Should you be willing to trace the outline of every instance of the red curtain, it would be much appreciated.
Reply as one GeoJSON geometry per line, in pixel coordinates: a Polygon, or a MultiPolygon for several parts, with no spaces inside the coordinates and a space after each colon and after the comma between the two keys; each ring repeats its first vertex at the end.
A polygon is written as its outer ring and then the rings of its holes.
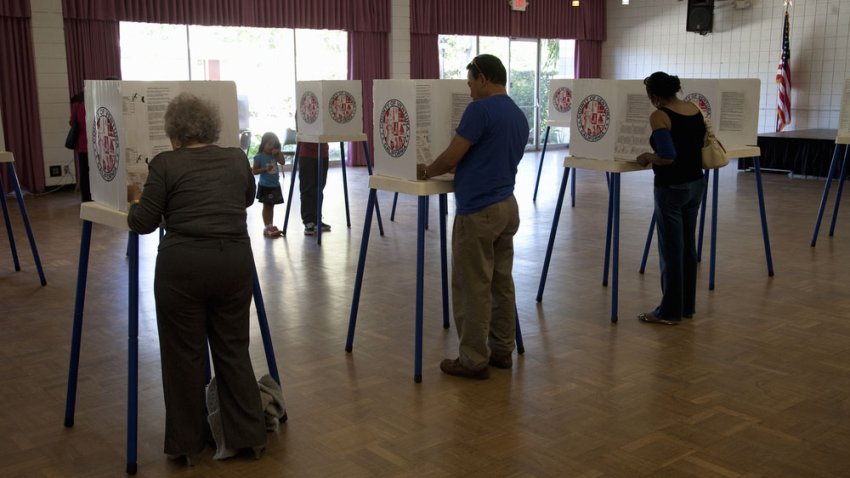
{"type": "MultiPolygon", "coordinates": [[[[368,108],[369,114],[364,114],[364,129],[371,138],[371,117],[372,79],[388,78],[389,60],[390,0],[179,0],[62,0],[66,32],[66,48],[68,52],[69,89],[72,94],[82,88],[84,79],[120,76],[119,21],[180,24],[345,30],[349,32],[349,78],[363,80],[364,108],[368,108]]],[[[365,165],[362,148],[353,149],[350,162],[355,165],[365,165]]]]}
{"type": "MultiPolygon", "coordinates": [[[[45,186],[44,169],[38,96],[35,73],[33,45],[31,33],[30,4],[29,0],[7,0],[0,4],[0,76],[0,114],[2,114],[4,133],[8,150],[13,153],[19,182],[22,188],[32,192],[42,192],[45,186]]],[[[3,193],[11,190],[5,167],[0,168],[0,178],[3,193]]]]}
{"type": "Polygon", "coordinates": [[[84,79],[104,79],[110,77],[121,77],[120,62],[119,22],[113,21],[66,19],[64,23],[64,30],[66,46],[66,57],[69,80],[69,97],[84,89],[84,79]]]}
{"type": "Polygon", "coordinates": [[[411,78],[417,78],[416,74],[431,74],[431,62],[438,62],[439,52],[429,42],[436,42],[437,35],[444,34],[556,39],[576,39],[575,77],[598,77],[601,65],[601,42],[606,40],[607,28],[606,1],[583,2],[581,7],[571,7],[566,0],[532,0],[525,12],[513,12],[506,3],[501,5],[490,0],[410,0],[411,24],[411,78]]]}
{"type": "MultiPolygon", "coordinates": [[[[374,158],[372,111],[373,101],[372,80],[389,78],[389,35],[384,32],[360,32],[356,31],[349,33],[348,49],[349,79],[362,81],[364,110],[363,119],[363,126],[368,138],[369,153],[370,158],[374,158]]],[[[364,166],[366,162],[363,152],[362,145],[348,149],[351,153],[349,163],[356,166],[364,166]]]]}
{"type": "Polygon", "coordinates": [[[62,0],[65,18],[110,21],[125,21],[177,24],[321,29],[375,32],[388,32],[390,24],[390,0],[166,0],[62,0]]]}
{"type": "Polygon", "coordinates": [[[575,78],[599,78],[601,74],[601,62],[602,42],[593,40],[576,40],[574,63],[575,78]]]}
{"type": "Polygon", "coordinates": [[[439,43],[437,34],[411,34],[410,38],[411,52],[411,67],[410,77],[413,79],[439,79],[440,74],[439,65],[439,43]]]}
{"type": "Polygon", "coordinates": [[[534,0],[530,2],[526,12],[511,11],[506,2],[495,2],[491,0],[411,0],[411,33],[430,34],[482,35],[489,36],[584,40],[589,39],[601,41],[606,40],[606,2],[601,0],[584,2],[581,7],[571,7],[566,0],[534,0]]]}

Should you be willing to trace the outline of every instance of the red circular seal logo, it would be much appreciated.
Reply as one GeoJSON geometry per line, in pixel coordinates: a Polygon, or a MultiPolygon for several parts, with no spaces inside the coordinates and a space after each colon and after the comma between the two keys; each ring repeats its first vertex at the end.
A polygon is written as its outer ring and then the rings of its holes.
{"type": "Polygon", "coordinates": [[[709,119],[711,116],[711,107],[710,103],[706,97],[703,94],[696,92],[686,95],[683,100],[695,103],[702,111],[709,119]]]}
{"type": "Polygon", "coordinates": [[[607,132],[610,122],[610,109],[605,99],[598,95],[589,95],[581,101],[578,107],[577,115],[578,129],[582,137],[589,142],[596,142],[603,138],[607,132]]]}
{"type": "Polygon", "coordinates": [[[396,99],[390,99],[383,107],[379,119],[379,126],[381,141],[385,150],[391,157],[398,158],[404,154],[410,142],[410,119],[406,108],[400,100],[396,99]]]}
{"type": "Polygon", "coordinates": [[[318,99],[314,93],[308,90],[307,92],[303,93],[300,100],[299,109],[302,119],[308,124],[312,124],[317,120],[319,112],[319,104],[318,99]]]}
{"type": "Polygon", "coordinates": [[[111,182],[117,175],[120,155],[120,149],[118,133],[114,118],[110,111],[105,107],[101,107],[97,109],[93,122],[92,146],[96,166],[101,177],[107,182],[111,182]]]}
{"type": "Polygon", "coordinates": [[[572,96],[572,92],[569,88],[565,87],[560,87],[555,90],[553,97],[553,105],[555,110],[561,113],[566,113],[571,110],[572,96]]]}
{"type": "Polygon", "coordinates": [[[334,93],[331,97],[328,105],[331,118],[336,122],[342,124],[350,122],[356,114],[357,108],[356,100],[349,92],[340,90],[334,93]]]}

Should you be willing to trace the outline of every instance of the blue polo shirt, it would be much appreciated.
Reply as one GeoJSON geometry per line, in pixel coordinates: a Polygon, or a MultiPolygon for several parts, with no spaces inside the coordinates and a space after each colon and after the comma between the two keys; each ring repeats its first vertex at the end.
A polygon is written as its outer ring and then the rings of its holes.
{"type": "Polygon", "coordinates": [[[474,101],[466,108],[456,132],[460,136],[473,143],[464,157],[458,164],[455,175],[455,182],[456,215],[467,215],[508,198],[513,194],[518,164],[523,155],[529,134],[529,126],[525,115],[508,95],[495,95],[474,101]]]}

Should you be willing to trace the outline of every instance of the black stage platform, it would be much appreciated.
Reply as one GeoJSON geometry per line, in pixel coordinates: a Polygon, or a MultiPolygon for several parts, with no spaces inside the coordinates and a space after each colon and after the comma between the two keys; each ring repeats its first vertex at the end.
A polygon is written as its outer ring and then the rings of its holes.
{"type": "MultiPolygon", "coordinates": [[[[823,177],[827,176],[835,145],[837,130],[833,129],[807,129],[772,133],[758,134],[757,143],[761,151],[761,168],[766,169],[788,171],[796,175],[823,177]]],[[[738,159],[738,169],[748,169],[752,167],[752,161],[748,158],[738,159]]]]}

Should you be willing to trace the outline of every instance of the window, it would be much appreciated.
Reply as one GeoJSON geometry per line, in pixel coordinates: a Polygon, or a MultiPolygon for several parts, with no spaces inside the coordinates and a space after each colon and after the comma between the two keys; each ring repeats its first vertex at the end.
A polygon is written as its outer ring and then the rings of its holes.
{"type": "Polygon", "coordinates": [[[140,81],[167,80],[190,80],[189,63],[186,27],[181,25],[152,24],[121,22],[120,29],[121,70],[123,79],[140,81]]]}
{"type": "MultiPolygon", "coordinates": [[[[240,115],[240,128],[253,138],[247,156],[252,157],[263,133],[273,131],[283,140],[287,128],[295,128],[294,114],[296,109],[295,81],[347,79],[347,33],[343,31],[278,29],[242,27],[172,25],[122,22],[120,28],[122,77],[126,80],[152,81],[157,80],[228,80],[235,81],[240,109],[246,109],[248,114],[240,115]]],[[[331,146],[330,159],[339,159],[338,143],[331,146]]]]}
{"type": "MultiPolygon", "coordinates": [[[[502,60],[508,71],[508,91],[518,105],[527,115],[531,129],[529,136],[529,147],[537,148],[542,145],[546,131],[548,115],[548,92],[549,80],[556,78],[573,78],[574,40],[512,39],[501,37],[485,37],[450,35],[439,35],[439,42],[441,79],[466,79],[466,66],[473,57],[482,53],[493,54],[502,60]]],[[[553,127],[549,132],[548,145],[565,144],[570,140],[568,128],[553,127]]]]}

